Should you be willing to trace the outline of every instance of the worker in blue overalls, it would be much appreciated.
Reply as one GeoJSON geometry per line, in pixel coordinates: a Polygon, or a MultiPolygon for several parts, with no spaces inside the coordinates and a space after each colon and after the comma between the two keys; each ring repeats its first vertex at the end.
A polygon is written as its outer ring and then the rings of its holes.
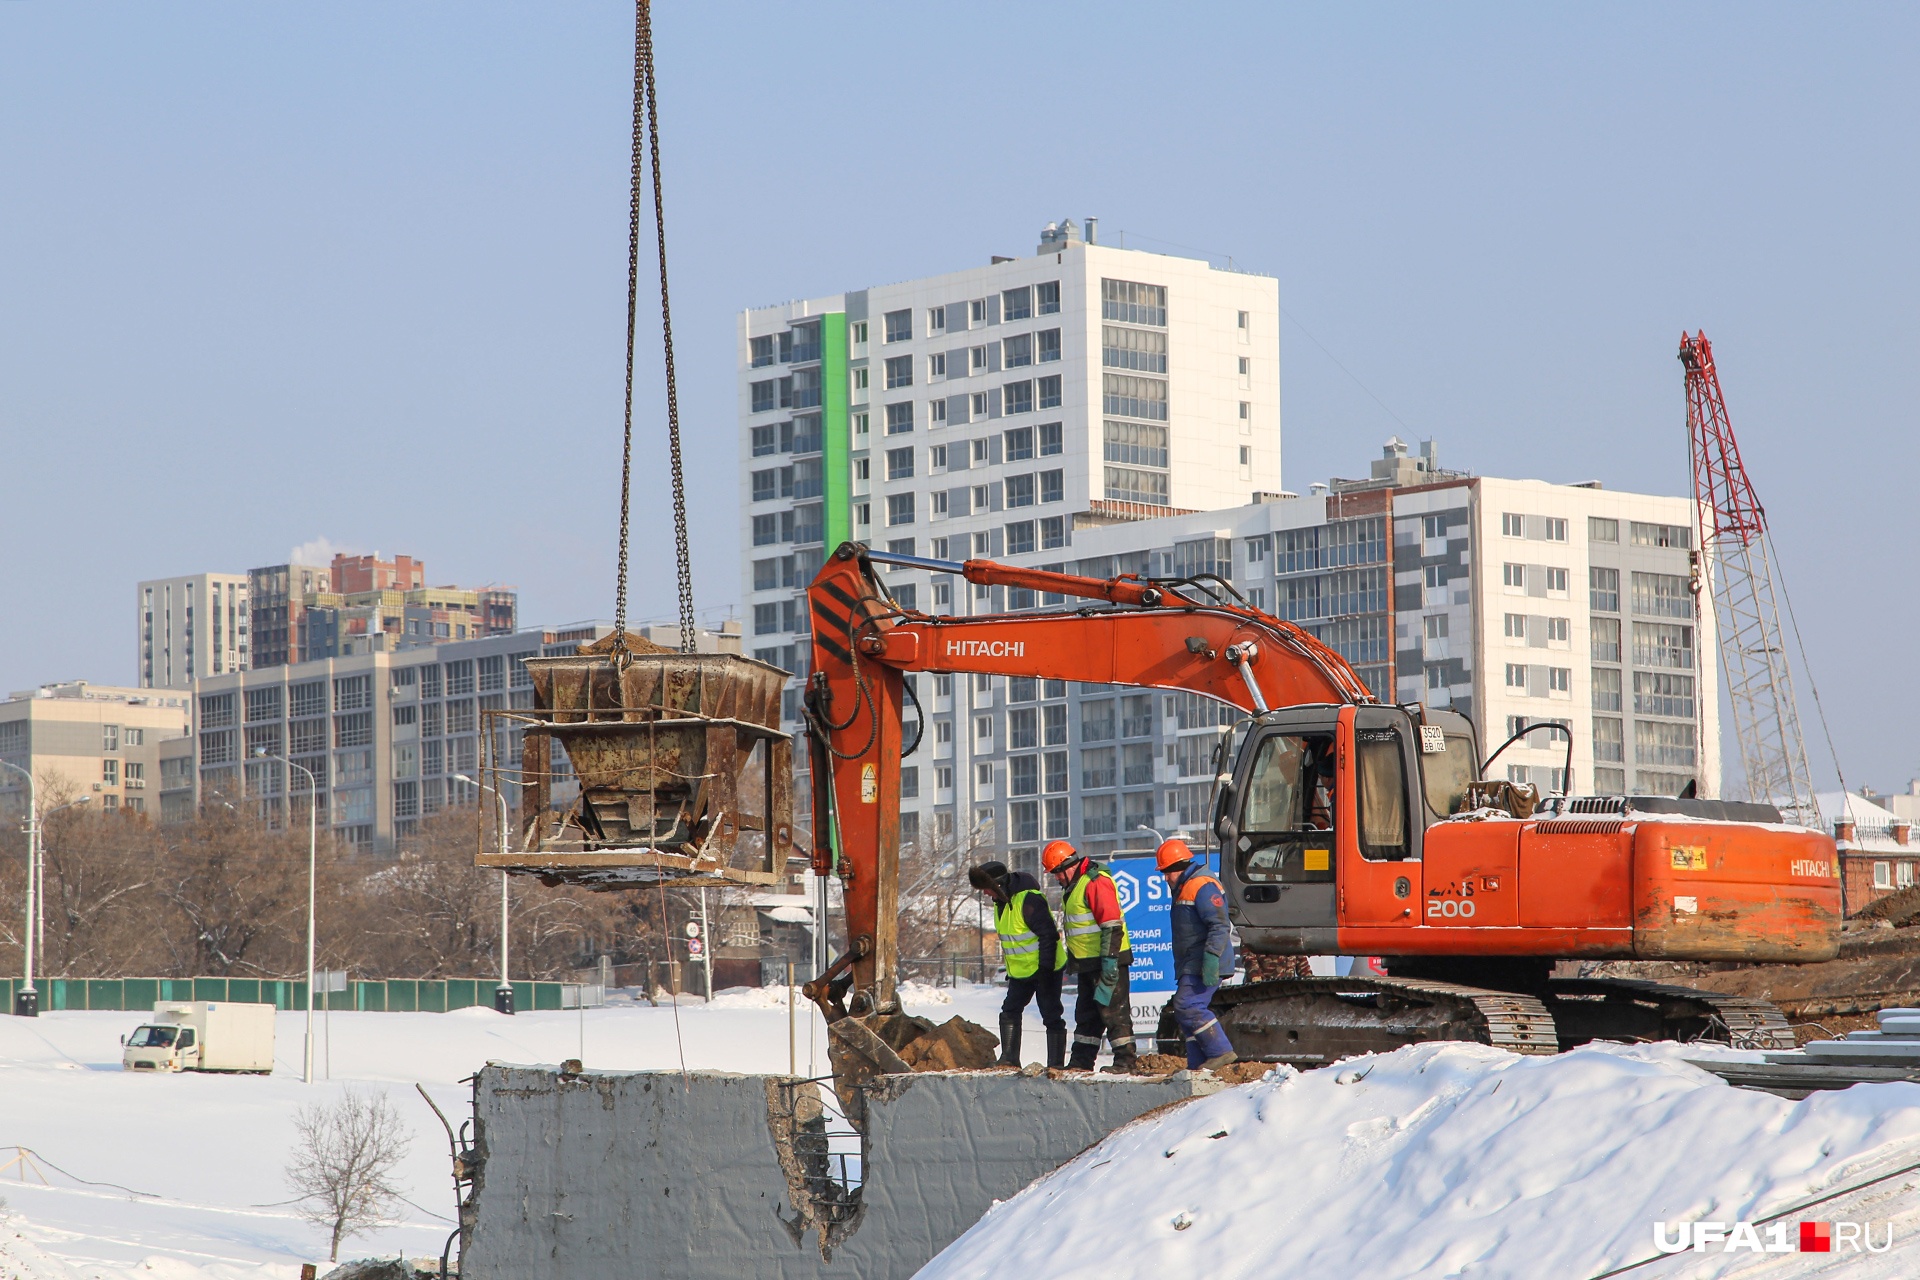
{"type": "Polygon", "coordinates": [[[1170,929],[1177,988],[1174,1000],[1175,1017],[1186,1039],[1187,1060],[1189,1068],[1219,1068],[1238,1059],[1209,1004],[1216,990],[1235,968],[1232,934],[1223,891],[1217,879],[1207,874],[1185,841],[1175,838],[1161,843],[1156,854],[1156,866],[1168,882],[1172,899],[1170,929]]]}

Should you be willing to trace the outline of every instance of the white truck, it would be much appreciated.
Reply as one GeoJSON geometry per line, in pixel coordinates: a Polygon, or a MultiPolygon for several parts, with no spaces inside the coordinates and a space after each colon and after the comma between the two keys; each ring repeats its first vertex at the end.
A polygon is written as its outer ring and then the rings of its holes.
{"type": "Polygon", "coordinates": [[[123,1040],[123,1069],[136,1071],[272,1073],[274,1062],[275,1007],[271,1004],[199,1001],[163,1002],[155,1003],[152,1019],[123,1040]]]}

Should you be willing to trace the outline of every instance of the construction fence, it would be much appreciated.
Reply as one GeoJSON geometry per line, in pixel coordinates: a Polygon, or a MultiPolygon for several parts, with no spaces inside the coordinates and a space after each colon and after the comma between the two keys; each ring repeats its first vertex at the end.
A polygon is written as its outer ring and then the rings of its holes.
{"type": "MultiPolygon", "coordinates": [[[[37,978],[41,1011],[149,1011],[162,1001],[223,1001],[272,1004],[283,1011],[305,1009],[308,984],[303,980],[200,977],[185,979],[145,978],[99,979],[37,978]]],[[[318,992],[314,1008],[364,1012],[444,1012],[471,1007],[492,1007],[498,979],[350,979],[343,990],[318,992]]],[[[513,981],[515,1010],[556,1010],[598,1006],[604,1003],[604,990],[596,984],[513,981]]],[[[0,1008],[12,1009],[15,992],[25,984],[22,978],[0,979],[0,1008]]]]}

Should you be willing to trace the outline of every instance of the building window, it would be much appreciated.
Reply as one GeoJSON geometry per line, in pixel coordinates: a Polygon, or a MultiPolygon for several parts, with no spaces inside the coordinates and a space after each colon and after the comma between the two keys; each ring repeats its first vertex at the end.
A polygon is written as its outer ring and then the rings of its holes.
{"type": "Polygon", "coordinates": [[[1592,710],[1618,712],[1623,709],[1621,671],[1613,668],[1593,668],[1592,673],[1592,710]]]}
{"type": "Polygon", "coordinates": [[[766,380],[752,383],[750,387],[750,411],[754,413],[769,412],[776,408],[776,380],[766,380]]]}
{"type": "Polygon", "coordinates": [[[1036,296],[1036,310],[1038,315],[1046,315],[1057,314],[1060,309],[1060,289],[1058,281],[1040,283],[1035,286],[1036,296]]]}
{"type": "Polygon", "coordinates": [[[1633,626],[1633,661],[1636,666],[1690,670],[1694,667],[1693,628],[1685,625],[1635,622],[1633,626]]]}
{"type": "Polygon", "coordinates": [[[886,450],[886,462],[887,480],[894,481],[913,477],[915,450],[911,446],[886,450]]]}
{"type": "Polygon", "coordinates": [[[913,431],[913,405],[911,401],[888,404],[885,408],[886,434],[891,435],[906,433],[913,431]]]}
{"type": "MultiPolygon", "coordinates": [[[[1041,549],[1053,549],[1066,545],[1065,522],[1064,517],[1048,517],[1039,521],[1041,549]]],[[[1043,476],[1049,474],[1057,475],[1059,473],[1043,473],[1043,476]]]]}
{"type": "Polygon", "coordinates": [[[1063,451],[1063,439],[1062,424],[1058,423],[1041,424],[1037,429],[1039,445],[1039,453],[1042,457],[1060,455],[1063,451]]]}
{"type": "Polygon", "coordinates": [[[1034,521],[1022,521],[1008,524],[1005,528],[1006,550],[1007,555],[1016,555],[1029,554],[1035,550],[1035,536],[1034,521]]]}
{"type": "Polygon", "coordinates": [[[946,310],[944,306],[929,308],[927,312],[927,328],[929,335],[943,333],[946,328],[946,310]]]}
{"type": "Polygon", "coordinates": [[[891,390],[913,385],[913,358],[909,356],[899,356],[885,359],[885,388],[891,390]]]}
{"type": "Polygon", "coordinates": [[[1110,326],[1102,326],[1102,363],[1104,367],[1165,375],[1168,365],[1167,334],[1110,326]]]}
{"type": "Polygon", "coordinates": [[[1251,465],[1252,459],[1252,448],[1249,446],[1239,446],[1239,462],[1242,467],[1247,467],[1251,465]]]}
{"type": "Polygon", "coordinates": [[[1055,362],[1061,360],[1061,331],[1057,329],[1042,330],[1035,335],[1036,357],[1038,363],[1055,362]]]}
{"type": "Polygon", "coordinates": [[[1008,476],[1004,483],[1004,505],[1009,509],[1033,505],[1035,496],[1034,476],[1031,472],[1025,474],[1008,476]]]}
{"type": "Polygon", "coordinates": [[[1624,763],[1624,747],[1623,722],[1617,718],[1596,716],[1593,722],[1594,734],[1594,758],[1597,762],[1610,763],[1624,763]]]}
{"type": "MultiPolygon", "coordinates": [[[[1045,746],[1065,746],[1068,741],[1068,707],[1064,704],[1043,707],[1043,732],[1045,746]]],[[[1049,681],[1045,696],[1049,697],[1064,696],[1064,691],[1057,693],[1052,690],[1053,685],[1064,685],[1064,681],[1049,681]]]]}
{"type": "Polygon", "coordinates": [[[1524,691],[1527,687],[1527,677],[1528,669],[1526,664],[1516,664],[1510,663],[1505,665],[1505,681],[1506,687],[1524,691]]]}
{"type": "Polygon", "coordinates": [[[1021,461],[1034,457],[1034,430],[1030,426],[1008,430],[1004,434],[1003,458],[1008,462],[1021,461]]]}
{"type": "Polygon", "coordinates": [[[1103,425],[1104,445],[1104,461],[1126,465],[1165,468],[1169,465],[1168,432],[1165,427],[1142,423],[1106,420],[1103,425]]]}
{"type": "Polygon", "coordinates": [[[1111,466],[1104,467],[1104,495],[1107,500],[1132,502],[1147,505],[1170,506],[1167,475],[1160,472],[1150,472],[1111,466]]]}
{"type": "Polygon", "coordinates": [[[1549,595],[1566,595],[1569,590],[1569,574],[1567,569],[1550,566],[1544,566],[1543,571],[1546,590],[1549,595]]]}
{"type": "Polygon", "coordinates": [[[119,786],[120,777],[119,773],[120,763],[117,759],[109,758],[102,761],[102,783],[106,786],[119,786]]]}
{"type": "Polygon", "coordinates": [[[1109,279],[1102,279],[1102,318],[1130,324],[1141,324],[1163,328],[1167,325],[1166,308],[1167,291],[1164,286],[1109,279]]]}
{"type": "Polygon", "coordinates": [[[1589,540],[1593,542],[1618,544],[1619,540],[1619,521],[1613,518],[1589,517],[1589,540]]]}
{"type": "Polygon", "coordinates": [[[852,386],[855,391],[865,391],[870,389],[870,369],[866,365],[852,369],[852,386]]]}
{"type": "Polygon", "coordinates": [[[1563,542],[1567,541],[1568,536],[1566,519],[1561,518],[1547,517],[1544,522],[1546,540],[1563,542]]]}
{"type": "Polygon", "coordinates": [[[1166,382],[1156,379],[1109,373],[1103,375],[1103,413],[1117,416],[1163,422],[1168,419],[1168,395],[1166,382]]]}
{"type": "Polygon", "coordinates": [[[1061,379],[1059,375],[1051,375],[1037,379],[1038,393],[1038,406],[1043,409],[1060,407],[1061,402],[1061,379]]]}
{"type": "Polygon", "coordinates": [[[988,415],[988,398],[985,392],[971,394],[969,402],[969,414],[970,420],[985,420],[988,415]]]}
{"type": "Polygon", "coordinates": [[[1009,369],[1028,366],[1033,363],[1032,341],[1030,335],[1017,335],[1003,340],[1003,368],[1009,369]]]}
{"type": "Polygon", "coordinates": [[[1571,696],[1571,668],[1547,667],[1549,696],[1571,696]]]}
{"type": "Polygon", "coordinates": [[[1115,733],[1115,707],[1111,700],[1085,702],[1081,703],[1082,742],[1111,741],[1115,733]]]}
{"type": "Polygon", "coordinates": [[[1686,576],[1635,571],[1631,574],[1632,612],[1642,616],[1659,616],[1690,619],[1695,611],[1686,576]]]}
{"type": "Polygon", "coordinates": [[[927,357],[929,381],[936,381],[944,379],[946,375],[946,352],[932,354],[927,357]]]}
{"type": "Polygon", "coordinates": [[[915,503],[913,493],[891,495],[887,496],[887,522],[889,526],[911,525],[915,520],[915,503]]]}
{"type": "Polygon", "coordinates": [[[1002,319],[1006,322],[1028,319],[1032,317],[1032,290],[1029,286],[1003,291],[1002,296],[1002,319]]]}
{"type": "Polygon", "coordinates": [[[1522,564],[1506,563],[1503,567],[1503,586],[1510,591],[1525,591],[1526,566],[1522,564]]]}
{"type": "Polygon", "coordinates": [[[1005,384],[1003,391],[1003,413],[1007,415],[1030,412],[1034,409],[1033,384],[1030,380],[1005,384]]]}
{"type": "Polygon", "coordinates": [[[1892,889],[1891,864],[1885,861],[1876,861],[1873,865],[1873,887],[1877,889],[1892,889]]]}
{"type": "Polygon", "coordinates": [[[1519,538],[1524,537],[1524,516],[1516,513],[1502,513],[1502,535],[1506,537],[1519,538]]]}
{"type": "Polygon", "coordinates": [[[1637,671],[1633,673],[1634,710],[1636,714],[1691,719],[1695,713],[1694,684],[1692,676],[1637,671]]]}
{"type": "Polygon", "coordinates": [[[774,339],[771,335],[750,338],[750,367],[758,368],[774,364],[774,339]]]}
{"type": "Polygon", "coordinates": [[[1696,726],[1691,723],[1669,723],[1635,720],[1635,759],[1637,764],[1689,768],[1695,767],[1697,756],[1696,726]]]}
{"type": "Polygon", "coordinates": [[[943,399],[936,399],[928,402],[928,419],[931,427],[936,428],[943,427],[947,421],[947,402],[943,399]]]}
{"type": "Polygon", "coordinates": [[[1590,620],[1590,656],[1593,661],[1617,663],[1621,660],[1621,625],[1618,619],[1594,618],[1590,620]]]}
{"type": "Polygon", "coordinates": [[[1682,526],[1634,521],[1630,523],[1630,541],[1632,545],[1664,548],[1691,549],[1691,528],[1682,526]]]}
{"type": "Polygon", "coordinates": [[[1590,609],[1599,612],[1619,612],[1619,569],[1594,566],[1589,569],[1590,609]]]}
{"type": "Polygon", "coordinates": [[[884,341],[889,344],[902,341],[910,340],[912,336],[911,317],[910,308],[886,313],[884,317],[884,341]]]}

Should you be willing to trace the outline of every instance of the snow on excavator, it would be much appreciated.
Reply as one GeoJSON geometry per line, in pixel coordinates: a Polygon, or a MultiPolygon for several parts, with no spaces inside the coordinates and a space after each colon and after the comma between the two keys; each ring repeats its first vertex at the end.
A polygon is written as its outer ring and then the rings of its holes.
{"type": "MultiPolygon", "coordinates": [[[[1552,1053],[1592,1039],[1714,1039],[1754,1048],[1793,1048],[1788,1023],[1768,1002],[1643,981],[1552,976],[1559,961],[1666,960],[1813,963],[1837,954],[1841,907],[1834,842],[1819,832],[1783,824],[1770,806],[1686,798],[1587,795],[1535,801],[1530,789],[1484,780],[1473,724],[1459,712],[1380,704],[1342,657],[1302,629],[1250,607],[1224,579],[1096,579],[975,560],[959,563],[880,553],[850,542],[835,550],[808,590],[814,642],[806,698],[813,795],[813,870],[841,878],[849,933],[845,952],[806,989],[833,1024],[896,1012],[900,766],[925,736],[905,673],[989,673],[1194,692],[1234,705],[1244,714],[1222,748],[1212,814],[1231,916],[1248,951],[1280,955],[1349,954],[1383,956],[1388,976],[1279,979],[1222,988],[1214,1005],[1242,1057],[1307,1065],[1430,1039],[1468,1039],[1529,1053],[1552,1053]],[[1090,602],[1054,610],[938,618],[898,606],[873,566],[903,565],[1090,602]]],[[[1162,1051],[1179,1051],[1170,1016],[1161,1022],[1162,1051]]]]}

